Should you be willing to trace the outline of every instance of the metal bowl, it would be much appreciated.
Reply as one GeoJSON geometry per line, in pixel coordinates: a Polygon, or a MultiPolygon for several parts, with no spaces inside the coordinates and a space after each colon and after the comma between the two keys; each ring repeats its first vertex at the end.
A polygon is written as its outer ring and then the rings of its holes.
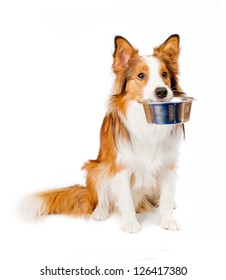
{"type": "Polygon", "coordinates": [[[143,104],[144,109],[146,116],[147,122],[150,123],[161,125],[168,124],[177,124],[187,122],[189,121],[192,103],[195,99],[191,97],[184,96],[182,97],[173,97],[170,101],[166,102],[158,102],[144,101],[143,104]]]}

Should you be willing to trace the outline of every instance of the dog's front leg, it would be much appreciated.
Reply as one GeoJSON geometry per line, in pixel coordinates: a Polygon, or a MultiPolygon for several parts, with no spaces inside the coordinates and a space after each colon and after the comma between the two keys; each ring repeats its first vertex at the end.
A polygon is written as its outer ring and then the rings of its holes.
{"type": "Polygon", "coordinates": [[[169,230],[177,230],[181,227],[177,221],[174,216],[174,212],[173,209],[175,204],[174,200],[175,196],[176,176],[175,170],[171,168],[167,167],[162,170],[159,178],[160,188],[160,192],[159,211],[161,220],[160,225],[161,228],[169,230]]]}
{"type": "Polygon", "coordinates": [[[111,191],[115,200],[116,206],[119,210],[122,216],[122,229],[127,232],[134,233],[138,232],[141,228],[137,220],[136,215],[134,204],[131,191],[130,184],[130,174],[127,170],[123,170],[115,174],[111,181],[111,191]]]}

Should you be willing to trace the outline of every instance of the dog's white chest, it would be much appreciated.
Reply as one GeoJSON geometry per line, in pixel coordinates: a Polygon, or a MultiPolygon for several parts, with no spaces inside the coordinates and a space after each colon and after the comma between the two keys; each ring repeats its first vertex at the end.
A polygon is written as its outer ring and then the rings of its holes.
{"type": "Polygon", "coordinates": [[[130,172],[135,174],[136,179],[136,183],[135,187],[148,187],[156,181],[156,177],[163,165],[174,160],[174,157],[178,155],[178,142],[172,135],[172,125],[163,126],[148,124],[145,118],[145,114],[142,105],[134,102],[128,109],[127,114],[127,120],[123,120],[130,136],[130,141],[118,141],[118,154],[117,161],[127,166],[130,172]]]}

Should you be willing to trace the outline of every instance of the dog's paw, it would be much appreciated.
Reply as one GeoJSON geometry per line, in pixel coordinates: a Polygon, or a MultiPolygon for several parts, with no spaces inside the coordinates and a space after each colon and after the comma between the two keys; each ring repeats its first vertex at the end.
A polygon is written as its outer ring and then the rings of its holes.
{"type": "Polygon", "coordinates": [[[172,218],[162,218],[160,226],[163,229],[174,231],[175,231],[179,230],[181,226],[180,225],[180,224],[176,219],[172,218]]]}
{"type": "Polygon", "coordinates": [[[136,233],[140,231],[141,229],[141,227],[137,220],[133,219],[135,220],[129,220],[123,221],[122,226],[122,230],[129,233],[136,233]]]}
{"type": "Polygon", "coordinates": [[[101,221],[101,220],[105,220],[107,217],[108,219],[109,213],[107,209],[105,209],[101,208],[97,206],[93,212],[91,216],[93,219],[101,221]]]}

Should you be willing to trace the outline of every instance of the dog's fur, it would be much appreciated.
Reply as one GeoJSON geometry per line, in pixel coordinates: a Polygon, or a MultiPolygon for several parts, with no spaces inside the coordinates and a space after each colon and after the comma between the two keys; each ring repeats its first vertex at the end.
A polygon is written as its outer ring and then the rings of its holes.
{"type": "Polygon", "coordinates": [[[172,35],[162,44],[154,49],[153,54],[148,56],[140,56],[137,50],[125,39],[119,36],[115,37],[115,46],[113,68],[115,75],[115,80],[113,92],[109,100],[107,111],[100,132],[100,149],[96,160],[90,160],[81,168],[87,172],[86,181],[86,186],[77,185],[70,187],[39,193],[32,196],[32,207],[31,212],[34,217],[52,214],[67,214],[81,216],[92,215],[93,219],[101,220],[106,219],[112,210],[118,209],[122,217],[122,229],[127,232],[135,233],[141,229],[136,217],[136,212],[149,211],[155,206],[159,206],[159,211],[161,219],[161,228],[172,230],[179,230],[179,225],[174,216],[173,210],[176,179],[176,172],[179,153],[179,144],[183,137],[183,125],[156,125],[147,123],[142,103],[146,99],[154,101],[166,101],[171,99],[176,91],[181,91],[178,80],[179,35],[172,35]],[[157,87],[166,89],[164,96],[158,96],[156,92],[157,87]]]}

